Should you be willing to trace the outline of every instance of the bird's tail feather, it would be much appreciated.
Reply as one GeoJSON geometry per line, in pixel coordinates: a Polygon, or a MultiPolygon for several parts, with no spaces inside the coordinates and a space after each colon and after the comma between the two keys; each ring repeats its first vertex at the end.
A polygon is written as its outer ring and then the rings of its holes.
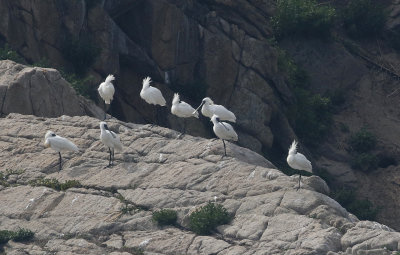
{"type": "Polygon", "coordinates": [[[175,93],[173,98],[173,102],[171,103],[175,104],[179,103],[180,99],[179,94],[177,93],[175,93]]]}
{"type": "Polygon", "coordinates": [[[295,154],[297,151],[297,144],[298,144],[296,140],[294,140],[289,149],[289,154],[295,154]]]}
{"type": "Polygon", "coordinates": [[[151,78],[149,77],[147,77],[143,79],[143,88],[149,87],[149,86],[151,82],[151,78]]]}
{"type": "Polygon", "coordinates": [[[111,75],[108,75],[105,81],[107,83],[108,83],[115,80],[115,79],[114,75],[110,74],[111,75]]]}

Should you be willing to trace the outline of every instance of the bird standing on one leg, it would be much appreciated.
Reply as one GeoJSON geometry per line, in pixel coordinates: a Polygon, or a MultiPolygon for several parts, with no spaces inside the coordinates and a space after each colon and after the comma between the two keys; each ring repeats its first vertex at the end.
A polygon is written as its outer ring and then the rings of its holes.
{"type": "Polygon", "coordinates": [[[63,137],[57,135],[53,132],[52,131],[48,131],[45,135],[45,140],[44,144],[46,147],[50,147],[54,150],[59,153],[59,170],[63,169],[62,168],[62,160],[61,151],[79,151],[78,147],[73,143],[67,139],[63,137]]]}
{"type": "MultiPolygon", "coordinates": [[[[142,85],[143,85],[142,89],[140,93],[141,98],[145,100],[148,104],[160,105],[161,106],[166,106],[166,101],[162,95],[161,91],[158,89],[154,87],[150,86],[151,80],[150,76],[143,79],[143,81],[142,85]]],[[[157,120],[158,118],[158,109],[156,109],[157,113],[157,120]]]]}
{"type": "Polygon", "coordinates": [[[114,85],[113,87],[112,81],[116,80],[115,79],[115,77],[111,74],[107,76],[106,80],[99,85],[98,90],[100,96],[104,101],[104,109],[105,115],[104,119],[106,119],[106,115],[107,109],[106,105],[110,105],[111,101],[113,100],[113,96],[115,92],[114,85]]]}
{"type": "Polygon", "coordinates": [[[114,157],[114,153],[115,149],[119,151],[123,150],[122,149],[122,144],[118,135],[112,131],[110,131],[106,123],[107,122],[100,122],[100,128],[101,130],[100,139],[104,145],[108,147],[109,151],[109,165],[106,167],[112,167],[113,165],[114,157]]]}
{"type": "Polygon", "coordinates": [[[192,117],[199,118],[199,115],[197,111],[191,106],[187,103],[183,101],[180,101],[179,93],[175,93],[173,98],[171,110],[171,113],[181,118],[184,118],[184,126],[183,130],[182,135],[185,134],[186,130],[186,118],[192,117]]]}
{"type": "MultiPolygon", "coordinates": [[[[294,140],[292,144],[289,149],[287,160],[288,165],[292,168],[298,170],[303,170],[312,173],[312,166],[310,161],[302,154],[297,152],[297,142],[294,140]]],[[[299,175],[299,184],[297,190],[299,190],[300,189],[301,173],[299,175]]]]}
{"type": "Polygon", "coordinates": [[[196,111],[201,107],[202,107],[201,111],[204,116],[211,118],[214,114],[218,116],[220,120],[230,121],[231,122],[236,122],[236,117],[233,112],[232,112],[228,110],[223,106],[214,104],[212,100],[208,97],[207,97],[202,100],[202,102],[199,107],[194,111],[196,111]]]}
{"type": "Polygon", "coordinates": [[[213,123],[213,130],[215,134],[218,138],[222,139],[224,147],[224,156],[227,156],[226,152],[226,148],[225,141],[223,140],[234,141],[238,141],[238,136],[231,125],[230,124],[225,122],[221,122],[219,116],[218,116],[214,114],[211,119],[213,123]]]}

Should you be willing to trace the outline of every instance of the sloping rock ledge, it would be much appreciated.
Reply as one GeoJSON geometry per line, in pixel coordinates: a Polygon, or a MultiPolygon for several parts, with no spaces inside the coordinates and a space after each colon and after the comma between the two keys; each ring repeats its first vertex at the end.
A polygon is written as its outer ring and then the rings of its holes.
{"type": "Polygon", "coordinates": [[[35,234],[34,241],[25,243],[9,241],[4,247],[6,254],[131,254],[141,245],[145,254],[216,254],[220,255],[249,254],[303,254],[395,254],[400,248],[400,233],[376,222],[360,221],[326,195],[330,190],[319,177],[304,177],[303,189],[296,191],[297,178],[286,176],[258,154],[232,144],[228,144],[228,157],[221,158],[223,147],[220,141],[188,136],[178,139],[179,133],[168,129],[109,120],[109,128],[120,134],[124,147],[123,153],[116,153],[116,167],[104,168],[108,163],[108,151],[99,140],[99,120],[89,117],[62,117],[51,119],[15,114],[11,114],[0,120],[0,171],[7,176],[0,186],[0,229],[14,230],[19,227],[31,229],[35,234]],[[211,201],[214,197],[235,216],[231,224],[220,226],[212,236],[199,236],[188,230],[188,215],[196,208],[211,201]],[[55,165],[58,159],[56,152],[43,146],[43,136],[48,129],[77,143],[81,153],[63,153],[65,161],[62,171],[58,172],[55,165]],[[40,178],[55,178],[60,181],[79,180],[85,188],[72,188],[65,191],[58,191],[45,187],[28,185],[31,181],[40,178]],[[151,219],[153,211],[162,208],[172,208],[178,212],[178,227],[158,227],[151,219]],[[121,210],[124,205],[122,198],[139,209],[124,214],[121,210]]]}

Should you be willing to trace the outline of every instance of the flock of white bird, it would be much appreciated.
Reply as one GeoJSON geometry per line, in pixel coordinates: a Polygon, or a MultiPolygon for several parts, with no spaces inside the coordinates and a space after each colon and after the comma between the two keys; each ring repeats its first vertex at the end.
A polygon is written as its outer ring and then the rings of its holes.
{"type": "MultiPolygon", "coordinates": [[[[192,106],[185,102],[180,100],[179,94],[175,92],[172,102],[171,113],[180,118],[184,118],[184,126],[182,134],[186,132],[186,123],[185,119],[191,117],[199,118],[198,110],[201,108],[201,112],[204,116],[209,117],[213,125],[213,130],[216,136],[223,141],[224,151],[224,156],[226,156],[226,149],[225,140],[230,141],[238,141],[238,136],[233,127],[228,122],[222,122],[222,120],[236,123],[236,116],[230,111],[223,106],[215,104],[209,97],[204,98],[198,108],[194,109],[192,106]]],[[[114,162],[114,150],[121,151],[123,146],[118,135],[109,129],[106,122],[100,121],[100,140],[109,149],[109,163],[107,167],[112,167],[114,162]]],[[[78,147],[73,143],[67,139],[57,135],[51,131],[47,131],[45,138],[45,146],[50,147],[59,154],[59,170],[62,170],[62,160],[61,151],[79,151],[78,147]]],[[[166,106],[166,101],[160,90],[154,87],[150,86],[151,80],[150,76],[143,79],[140,97],[149,104],[166,106]]],[[[293,168],[299,170],[303,170],[312,173],[312,166],[310,161],[302,154],[297,152],[297,143],[295,139],[289,149],[287,160],[288,165],[293,168]]],[[[98,90],[100,97],[104,100],[105,106],[105,112],[108,110],[106,105],[110,105],[114,95],[115,89],[112,83],[116,78],[112,75],[108,75],[104,82],[99,85],[98,90]]],[[[300,188],[301,174],[299,174],[299,183],[297,190],[300,188]]]]}

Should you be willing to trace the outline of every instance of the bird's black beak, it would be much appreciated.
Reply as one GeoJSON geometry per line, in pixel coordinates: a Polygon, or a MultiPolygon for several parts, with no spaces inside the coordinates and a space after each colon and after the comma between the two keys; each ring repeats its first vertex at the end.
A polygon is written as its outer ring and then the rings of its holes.
{"type": "Polygon", "coordinates": [[[107,130],[109,130],[108,126],[106,125],[108,124],[104,124],[104,128],[107,130]]]}
{"type": "Polygon", "coordinates": [[[219,121],[219,118],[217,118],[217,121],[224,126],[226,130],[229,130],[229,128],[227,128],[224,124],[224,123],[219,121]]]}
{"type": "Polygon", "coordinates": [[[201,108],[203,106],[204,102],[203,100],[202,102],[199,106],[192,114],[193,114],[199,110],[199,108],[201,108]]]}
{"type": "Polygon", "coordinates": [[[53,137],[55,137],[57,135],[53,133],[53,134],[50,135],[53,137]]]}

